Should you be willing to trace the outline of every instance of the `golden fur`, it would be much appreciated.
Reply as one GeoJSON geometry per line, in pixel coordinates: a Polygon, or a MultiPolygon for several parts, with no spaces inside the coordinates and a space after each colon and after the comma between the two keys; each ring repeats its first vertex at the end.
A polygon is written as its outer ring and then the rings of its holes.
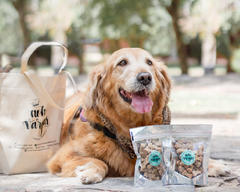
{"type": "Polygon", "coordinates": [[[126,137],[130,138],[129,129],[135,127],[147,125],[162,124],[162,110],[169,100],[171,85],[170,79],[163,64],[155,61],[149,53],[139,48],[125,48],[113,53],[107,62],[96,66],[90,75],[88,87],[85,93],[80,93],[80,99],[73,107],[65,112],[65,119],[62,127],[61,142],[61,148],[47,164],[50,173],[65,177],[78,176],[83,183],[94,183],[102,181],[106,175],[111,176],[133,176],[134,173],[135,159],[131,159],[128,154],[122,150],[117,141],[106,136],[101,132],[95,129],[87,122],[82,122],[79,117],[68,135],[68,130],[72,119],[78,107],[82,104],[85,111],[86,119],[90,122],[98,123],[104,126],[99,116],[100,112],[110,119],[112,123],[120,134],[126,137]],[[135,111],[131,105],[123,100],[119,93],[119,89],[122,88],[129,92],[136,90],[135,84],[136,78],[139,74],[145,72],[151,74],[152,78],[151,85],[149,88],[149,96],[153,102],[152,111],[145,113],[139,113],[135,111]],[[127,65],[118,65],[123,60],[127,61],[127,65]],[[147,62],[149,59],[153,63],[151,65],[147,62]]]}

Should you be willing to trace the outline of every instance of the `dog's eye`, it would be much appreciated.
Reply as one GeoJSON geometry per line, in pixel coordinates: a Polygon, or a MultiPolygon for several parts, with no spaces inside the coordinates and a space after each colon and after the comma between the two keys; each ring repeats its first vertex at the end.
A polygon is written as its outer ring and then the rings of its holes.
{"type": "Polygon", "coordinates": [[[123,66],[127,64],[127,61],[125,60],[123,60],[119,62],[118,65],[123,66]]]}
{"type": "Polygon", "coordinates": [[[148,60],[145,62],[149,65],[152,65],[152,61],[148,60]]]}

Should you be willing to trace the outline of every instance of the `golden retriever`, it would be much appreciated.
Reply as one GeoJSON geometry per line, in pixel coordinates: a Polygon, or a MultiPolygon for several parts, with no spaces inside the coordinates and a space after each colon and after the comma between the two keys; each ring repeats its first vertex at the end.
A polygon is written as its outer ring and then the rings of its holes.
{"type": "MultiPolygon", "coordinates": [[[[47,165],[50,173],[65,177],[78,176],[82,183],[94,183],[101,182],[106,176],[133,176],[135,163],[136,159],[132,151],[129,129],[135,127],[149,125],[166,124],[170,124],[170,112],[167,106],[169,100],[171,85],[171,81],[163,64],[155,61],[149,53],[139,48],[125,48],[117,51],[111,55],[107,62],[96,66],[90,75],[90,80],[87,90],[73,107],[65,112],[65,117],[62,129],[61,142],[61,148],[50,160],[47,165]],[[73,123],[73,116],[77,117],[73,123]],[[74,114],[78,111],[77,115],[74,114]]],[[[209,170],[209,175],[227,174],[228,170],[222,163],[210,161],[209,170]]]]}

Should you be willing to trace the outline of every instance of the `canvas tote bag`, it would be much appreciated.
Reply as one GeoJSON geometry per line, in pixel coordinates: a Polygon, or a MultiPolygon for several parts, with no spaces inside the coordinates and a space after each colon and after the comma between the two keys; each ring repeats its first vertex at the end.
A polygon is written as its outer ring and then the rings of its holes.
{"type": "Polygon", "coordinates": [[[27,50],[23,53],[21,60],[21,74],[0,73],[0,172],[7,174],[11,174],[37,172],[47,171],[46,164],[47,160],[52,156],[59,147],[59,143],[61,127],[63,120],[65,101],[66,81],[67,77],[66,74],[69,75],[74,84],[76,90],[76,86],[71,76],[68,72],[62,72],[62,70],[66,65],[67,61],[68,51],[63,45],[55,42],[37,42],[30,45],[27,50]],[[59,46],[63,48],[64,52],[63,62],[61,67],[57,76],[38,76],[33,72],[29,72],[27,66],[28,60],[32,54],[39,46],[59,46]]]}

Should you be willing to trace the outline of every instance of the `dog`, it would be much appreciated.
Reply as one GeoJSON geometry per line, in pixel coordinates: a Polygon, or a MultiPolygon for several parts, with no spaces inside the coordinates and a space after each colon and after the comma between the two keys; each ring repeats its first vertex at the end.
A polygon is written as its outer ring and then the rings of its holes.
{"type": "MultiPolygon", "coordinates": [[[[47,165],[49,172],[58,176],[67,177],[79,177],[82,183],[96,183],[100,182],[107,176],[117,176],[130,177],[134,175],[134,170],[136,158],[132,148],[129,130],[130,128],[149,125],[170,124],[171,114],[167,105],[170,97],[171,84],[171,80],[167,72],[166,67],[162,62],[156,62],[152,56],[145,50],[138,48],[123,48],[113,53],[110,57],[107,62],[96,66],[89,76],[89,83],[87,88],[75,105],[66,111],[61,136],[61,146],[59,150],[49,161],[47,165]]],[[[217,161],[210,160],[209,167],[209,176],[225,175],[229,173],[229,168],[222,163],[217,161]]],[[[73,98],[68,101],[72,102],[73,98]]]]}

